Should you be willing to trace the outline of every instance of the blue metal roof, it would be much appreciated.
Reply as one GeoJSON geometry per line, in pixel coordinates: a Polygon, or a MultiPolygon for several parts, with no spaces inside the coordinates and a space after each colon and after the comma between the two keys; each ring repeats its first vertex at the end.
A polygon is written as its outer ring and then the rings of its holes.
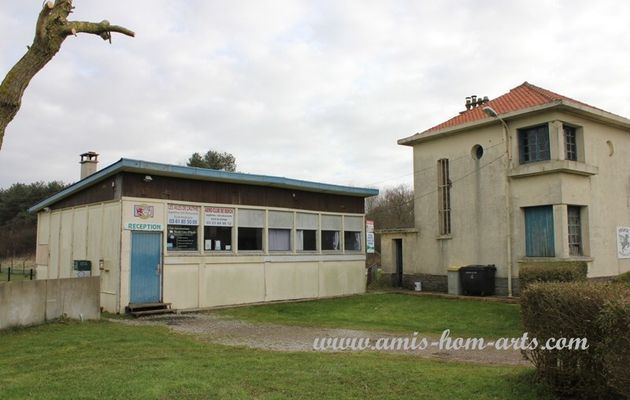
{"type": "Polygon", "coordinates": [[[132,172],[160,176],[167,176],[208,181],[236,183],[240,184],[281,188],[360,197],[368,197],[378,195],[378,189],[353,187],[306,181],[280,177],[242,173],[166,164],[122,158],[120,160],[77,182],[58,193],[29,208],[29,212],[37,212],[104,179],[121,172],[132,172]]]}

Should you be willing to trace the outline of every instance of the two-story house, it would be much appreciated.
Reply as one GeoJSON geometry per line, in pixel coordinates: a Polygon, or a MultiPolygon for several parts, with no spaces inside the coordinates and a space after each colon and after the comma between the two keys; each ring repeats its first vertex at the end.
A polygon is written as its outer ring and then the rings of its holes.
{"type": "Polygon", "coordinates": [[[399,140],[398,144],[413,147],[415,228],[381,232],[382,261],[384,272],[394,274],[394,282],[400,285],[419,279],[426,290],[447,291],[447,269],[457,266],[494,264],[497,268],[496,279],[497,294],[518,294],[518,267],[526,262],[580,260],[588,262],[588,277],[607,277],[630,271],[630,259],[624,258],[617,245],[618,228],[630,226],[630,120],[525,82],[496,99],[467,97],[466,110],[453,118],[427,130],[399,140]]]}

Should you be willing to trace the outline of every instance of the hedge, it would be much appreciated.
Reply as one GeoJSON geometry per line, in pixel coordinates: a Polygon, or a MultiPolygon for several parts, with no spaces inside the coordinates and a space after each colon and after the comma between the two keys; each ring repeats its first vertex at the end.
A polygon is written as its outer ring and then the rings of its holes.
{"type": "Polygon", "coordinates": [[[519,282],[522,291],[529,285],[536,282],[564,282],[581,281],[586,280],[587,274],[587,266],[586,262],[580,261],[568,261],[564,262],[553,261],[549,262],[539,262],[525,263],[521,265],[519,273],[519,282]]]}
{"type": "Polygon", "coordinates": [[[549,384],[561,395],[579,399],[613,399],[630,398],[630,380],[627,368],[630,363],[630,339],[628,335],[630,327],[630,286],[605,284],[592,282],[573,282],[563,283],[533,283],[521,294],[521,308],[523,324],[530,338],[536,338],[540,346],[550,338],[587,338],[589,347],[587,350],[543,350],[539,347],[534,350],[529,350],[522,352],[536,367],[539,378],[549,384]]]}
{"type": "Polygon", "coordinates": [[[619,283],[630,284],[630,271],[629,271],[615,277],[613,280],[614,283],[619,283]]]}

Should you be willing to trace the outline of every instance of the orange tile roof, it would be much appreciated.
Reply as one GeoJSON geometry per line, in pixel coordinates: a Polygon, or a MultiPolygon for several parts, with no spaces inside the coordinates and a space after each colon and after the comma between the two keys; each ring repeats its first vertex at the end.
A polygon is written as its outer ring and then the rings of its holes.
{"type": "Polygon", "coordinates": [[[422,133],[427,133],[489,118],[483,111],[483,108],[488,106],[495,110],[499,115],[513,112],[533,107],[552,103],[558,101],[567,101],[590,107],[595,108],[586,104],[525,82],[524,83],[512,89],[507,93],[492,100],[484,104],[466,111],[455,117],[433,127],[422,133]]]}

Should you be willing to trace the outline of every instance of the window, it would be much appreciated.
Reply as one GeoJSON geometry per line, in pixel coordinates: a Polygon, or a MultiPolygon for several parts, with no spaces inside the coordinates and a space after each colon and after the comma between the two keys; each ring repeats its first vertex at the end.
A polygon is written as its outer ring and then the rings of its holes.
{"type": "Polygon", "coordinates": [[[269,251],[291,251],[291,239],[290,241],[291,233],[291,229],[273,229],[269,228],[269,251]]]}
{"type": "Polygon", "coordinates": [[[451,182],[449,176],[449,159],[439,159],[437,167],[438,171],[438,204],[439,226],[439,234],[442,236],[451,235],[451,217],[450,194],[451,182]]]}
{"type": "Polygon", "coordinates": [[[538,126],[519,130],[518,134],[520,157],[520,163],[522,164],[546,160],[550,160],[550,154],[549,131],[548,124],[538,126]]]}
{"type": "Polygon", "coordinates": [[[340,243],[340,232],[336,231],[322,230],[321,235],[322,246],[322,250],[341,250],[340,243]]]}
{"type": "Polygon", "coordinates": [[[564,136],[565,142],[565,157],[567,160],[578,161],[577,146],[577,129],[574,127],[563,125],[564,136]]]}
{"type": "Polygon", "coordinates": [[[204,250],[209,251],[228,251],[232,250],[232,229],[234,217],[234,208],[212,207],[204,207],[204,250]]]}
{"type": "Polygon", "coordinates": [[[296,215],[296,251],[317,251],[317,232],[319,225],[319,214],[303,213],[298,212],[296,215]]]}
{"type": "Polygon", "coordinates": [[[194,206],[174,204],[168,204],[167,248],[170,251],[194,251],[198,250],[198,231],[200,208],[199,206],[194,206]]]}
{"type": "Polygon", "coordinates": [[[276,211],[268,211],[268,245],[269,251],[283,251],[287,252],[292,250],[291,236],[294,223],[294,212],[276,211]]]}
{"type": "Polygon", "coordinates": [[[346,251],[361,251],[361,232],[351,231],[344,231],[344,245],[346,251]]]}
{"type": "Polygon", "coordinates": [[[263,234],[263,228],[256,228],[238,227],[238,250],[253,251],[258,251],[263,250],[262,240],[263,234]]]}
{"type": "Polygon", "coordinates": [[[238,209],[238,250],[251,251],[259,251],[263,250],[263,230],[265,222],[265,211],[261,210],[238,209]]]}
{"type": "Polygon", "coordinates": [[[317,251],[317,245],[316,240],[317,232],[316,230],[302,229],[298,229],[296,232],[296,246],[297,251],[317,251]]]}
{"type": "Polygon", "coordinates": [[[568,234],[569,254],[572,256],[583,256],[582,239],[581,212],[581,207],[577,206],[567,206],[568,218],[568,234]]]}
{"type": "Polygon", "coordinates": [[[546,206],[530,207],[524,208],[525,220],[526,252],[526,256],[531,257],[555,257],[554,236],[553,211],[552,205],[546,206]]]}
{"type": "Polygon", "coordinates": [[[198,237],[197,230],[197,226],[175,225],[168,225],[167,248],[170,251],[197,251],[197,241],[198,237]]]}
{"type": "Polygon", "coordinates": [[[204,249],[207,251],[228,251],[232,250],[232,227],[227,227],[205,226],[204,229],[204,249]]]}

